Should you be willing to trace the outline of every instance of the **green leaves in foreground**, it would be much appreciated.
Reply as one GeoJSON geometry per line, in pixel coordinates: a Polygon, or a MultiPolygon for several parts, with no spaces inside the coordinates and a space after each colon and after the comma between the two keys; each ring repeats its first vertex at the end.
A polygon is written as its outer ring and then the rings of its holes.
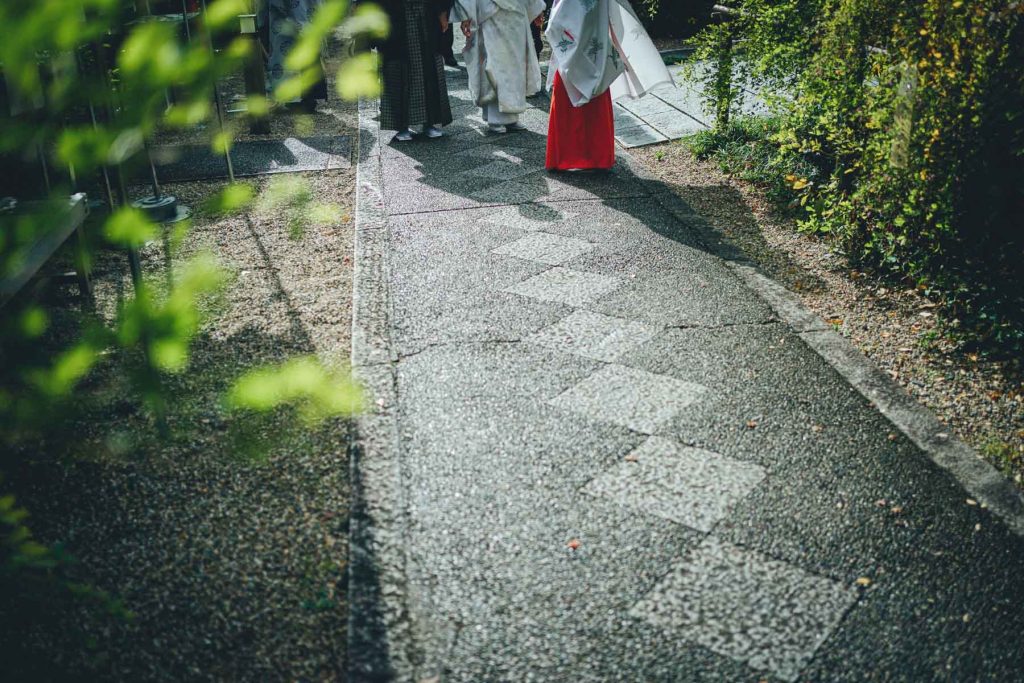
{"type": "Polygon", "coordinates": [[[251,371],[239,378],[228,393],[226,401],[228,408],[236,410],[268,411],[286,405],[295,406],[302,419],[308,424],[315,424],[331,417],[353,414],[361,410],[363,403],[362,392],[348,375],[328,369],[315,358],[307,356],[293,359],[275,367],[262,368],[251,371]]]}
{"type": "Polygon", "coordinates": [[[379,97],[381,85],[378,74],[379,64],[379,59],[376,53],[362,53],[344,61],[339,70],[338,78],[336,82],[336,89],[340,97],[346,100],[355,100],[361,97],[379,97]]]}
{"type": "Polygon", "coordinates": [[[166,372],[181,372],[188,365],[190,344],[202,321],[199,304],[201,298],[216,291],[224,283],[226,276],[212,255],[200,255],[185,265],[167,296],[158,300],[146,286],[141,287],[137,297],[124,307],[120,327],[117,334],[119,342],[126,348],[141,343],[146,350],[149,361],[156,369],[166,372]]]}

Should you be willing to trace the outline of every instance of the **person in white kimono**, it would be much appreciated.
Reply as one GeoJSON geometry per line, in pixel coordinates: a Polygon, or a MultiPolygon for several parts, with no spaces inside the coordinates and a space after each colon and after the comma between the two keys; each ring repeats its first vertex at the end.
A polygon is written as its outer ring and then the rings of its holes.
{"type": "Polygon", "coordinates": [[[672,77],[628,0],[556,0],[545,32],[552,48],[548,79],[552,94],[550,110],[546,167],[550,170],[610,169],[615,163],[612,101],[623,97],[638,98],[659,84],[672,82],[672,77]]]}
{"type": "Polygon", "coordinates": [[[482,108],[482,115],[491,131],[500,133],[521,128],[517,117],[528,108],[527,97],[535,94],[542,89],[542,78],[529,24],[542,20],[546,5],[544,0],[455,0],[451,15],[452,21],[460,23],[467,42],[463,52],[468,73],[470,90],[477,105],[482,108]]]}

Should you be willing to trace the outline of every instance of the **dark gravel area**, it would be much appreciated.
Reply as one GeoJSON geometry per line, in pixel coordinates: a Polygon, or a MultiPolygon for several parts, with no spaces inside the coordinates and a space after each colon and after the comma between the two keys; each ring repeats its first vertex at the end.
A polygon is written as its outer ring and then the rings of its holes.
{"type": "Polygon", "coordinates": [[[758,188],[723,173],[716,164],[695,159],[681,141],[630,150],[720,232],[773,277],[798,294],[806,305],[843,334],[910,393],[936,413],[940,419],[1016,483],[1024,489],[1024,371],[1019,360],[994,360],[959,350],[941,334],[936,316],[936,305],[914,289],[888,285],[869,274],[856,271],[822,239],[799,233],[793,222],[777,215],[758,188]]]}
{"type": "MultiPolygon", "coordinates": [[[[203,303],[209,316],[195,341],[189,370],[167,380],[169,437],[162,437],[126,382],[133,358],[109,355],[86,384],[79,421],[36,445],[34,462],[4,463],[5,485],[31,513],[29,524],[41,542],[61,545],[76,559],[69,576],[120,598],[134,617],[126,621],[78,601],[24,631],[22,661],[0,667],[16,674],[11,680],[340,680],[345,676],[347,611],[345,589],[349,495],[347,448],[350,424],[341,418],[310,428],[287,409],[266,415],[229,414],[221,405],[224,389],[243,371],[297,355],[315,354],[333,367],[347,367],[350,347],[353,169],[253,178],[257,200],[245,213],[223,219],[199,212],[190,233],[176,249],[170,235],[147,246],[142,253],[146,281],[161,290],[188,258],[205,250],[217,255],[229,277],[223,292],[203,303]]],[[[96,264],[97,312],[107,318],[132,294],[125,257],[104,251],[96,264]]],[[[169,184],[165,189],[197,210],[224,185],[219,182],[169,184]]],[[[324,109],[336,124],[325,133],[354,134],[358,115],[354,106],[330,101],[324,109]]],[[[57,290],[54,338],[67,334],[77,326],[74,299],[57,290]]]]}

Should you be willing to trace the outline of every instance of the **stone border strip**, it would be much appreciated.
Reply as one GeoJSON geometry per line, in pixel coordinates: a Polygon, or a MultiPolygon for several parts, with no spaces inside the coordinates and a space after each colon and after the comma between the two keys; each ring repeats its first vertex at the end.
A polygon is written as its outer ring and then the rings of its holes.
{"type": "Polygon", "coordinates": [[[348,681],[415,681],[417,660],[421,659],[410,611],[405,535],[408,527],[402,482],[397,407],[396,354],[389,335],[390,312],[387,214],[383,198],[379,132],[376,115],[379,104],[377,100],[359,102],[352,303],[352,372],[369,395],[365,413],[356,419],[349,451],[351,494],[348,579],[349,597],[348,636],[348,681]]]}
{"type": "Polygon", "coordinates": [[[771,306],[782,321],[792,326],[800,338],[875,407],[900,431],[937,465],[947,471],[984,507],[995,513],[1016,534],[1024,536],[1024,496],[1003,475],[939,421],[934,413],[911,396],[844,337],[831,329],[793,293],[763,273],[759,268],[719,235],[673,193],[664,191],[662,182],[625,151],[617,159],[642,181],[661,186],[651,194],[671,214],[682,219],[695,229],[709,252],[720,257],[738,278],[771,306]]]}

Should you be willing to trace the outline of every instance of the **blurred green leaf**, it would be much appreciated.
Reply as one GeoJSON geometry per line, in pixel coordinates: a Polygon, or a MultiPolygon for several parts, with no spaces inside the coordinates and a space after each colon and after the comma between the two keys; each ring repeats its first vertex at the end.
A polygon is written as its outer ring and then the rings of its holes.
{"type": "Polygon", "coordinates": [[[275,89],[273,96],[276,101],[282,103],[292,102],[301,98],[301,96],[320,81],[322,74],[318,66],[313,66],[300,72],[296,75],[285,79],[280,82],[275,89]]]}
{"type": "Polygon", "coordinates": [[[237,24],[238,15],[249,13],[248,3],[244,0],[215,0],[207,4],[207,11],[202,18],[205,24],[211,31],[218,31],[233,28],[232,23],[237,24]]]}
{"type": "Polygon", "coordinates": [[[334,416],[354,414],[363,408],[362,392],[349,376],[327,369],[314,357],[302,357],[290,360],[278,366],[258,369],[247,373],[238,379],[227,394],[226,401],[229,408],[259,411],[268,411],[284,405],[295,405],[306,422],[312,424],[334,416]]]}
{"type": "Polygon", "coordinates": [[[379,56],[375,53],[362,53],[348,59],[341,65],[336,83],[337,92],[344,100],[356,100],[362,97],[372,98],[380,95],[381,89],[379,74],[379,56]]]}
{"type": "Polygon", "coordinates": [[[21,313],[20,327],[23,335],[29,338],[35,338],[40,336],[45,332],[49,325],[49,317],[43,308],[36,306],[32,306],[21,313]]]}
{"type": "Polygon", "coordinates": [[[379,6],[371,4],[360,4],[355,10],[352,15],[345,23],[346,31],[351,35],[362,35],[370,38],[381,39],[386,38],[390,32],[390,23],[387,15],[379,6]]]}
{"type": "Polygon", "coordinates": [[[172,82],[180,67],[182,59],[181,50],[170,25],[162,22],[150,22],[138,26],[131,31],[120,52],[118,62],[123,74],[128,77],[143,75],[159,83],[172,82]]]}
{"type": "Polygon", "coordinates": [[[104,227],[105,236],[110,241],[121,246],[138,248],[157,237],[158,233],[157,226],[149,220],[143,212],[132,207],[121,207],[108,218],[104,227]]]}
{"type": "Polygon", "coordinates": [[[29,372],[29,380],[43,393],[52,397],[66,396],[92,367],[98,357],[98,351],[86,342],[81,342],[59,354],[51,367],[46,369],[35,369],[29,372]]]}
{"type": "Polygon", "coordinates": [[[109,165],[114,165],[126,162],[133,156],[144,148],[144,143],[145,137],[142,130],[136,126],[120,132],[110,145],[106,161],[109,165]]]}
{"type": "Polygon", "coordinates": [[[243,183],[235,183],[227,186],[220,192],[206,200],[202,206],[205,213],[215,216],[224,216],[242,210],[251,204],[255,196],[255,191],[251,184],[243,183]]]}
{"type": "Polygon", "coordinates": [[[208,99],[204,98],[188,102],[172,104],[165,114],[165,122],[172,126],[184,127],[196,125],[208,119],[212,112],[212,108],[208,99]]]}

